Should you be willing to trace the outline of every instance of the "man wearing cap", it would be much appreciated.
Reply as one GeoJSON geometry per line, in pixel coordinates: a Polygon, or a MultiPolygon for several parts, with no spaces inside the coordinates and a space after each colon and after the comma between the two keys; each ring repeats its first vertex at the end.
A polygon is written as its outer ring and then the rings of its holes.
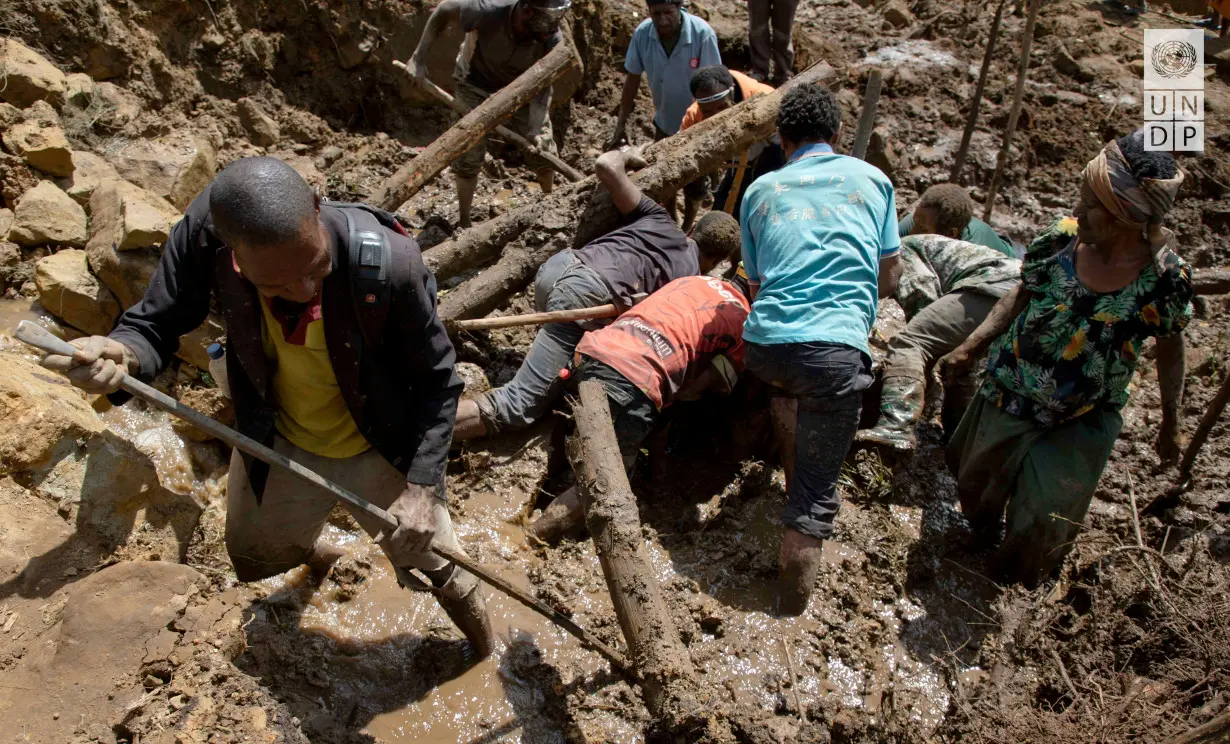
{"type": "Polygon", "coordinates": [[[689,82],[693,71],[701,67],[721,63],[716,34],[705,21],[684,11],[681,0],[647,0],[650,17],[638,26],[629,45],[625,61],[626,76],[612,145],[617,145],[626,138],[626,123],[633,110],[642,74],[647,74],[655,107],[654,121],[656,140],[678,133],[685,113],[692,100],[689,82]]]}
{"type": "MultiPolygon", "coordinates": [[[[564,39],[559,22],[571,4],[571,0],[443,0],[432,13],[407,68],[415,80],[427,79],[427,53],[439,34],[453,22],[458,22],[467,33],[454,73],[454,93],[457,100],[471,108],[476,107],[498,90],[511,83],[564,39]]],[[[556,153],[549,116],[551,90],[550,85],[506,123],[544,152],[556,153]]],[[[460,227],[469,227],[471,207],[486,149],[485,139],[452,164],[457,186],[460,227]]],[[[527,154],[526,164],[534,169],[543,192],[550,193],[553,187],[553,169],[539,157],[527,154]]]]}

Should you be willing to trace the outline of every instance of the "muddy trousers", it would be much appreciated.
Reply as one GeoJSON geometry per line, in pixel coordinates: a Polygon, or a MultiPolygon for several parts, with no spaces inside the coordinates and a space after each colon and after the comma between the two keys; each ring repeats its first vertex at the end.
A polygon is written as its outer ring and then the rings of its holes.
{"type": "Polygon", "coordinates": [[[997,532],[1006,517],[1006,536],[1000,552],[999,570],[1007,579],[1033,587],[1066,557],[1086,515],[1099,480],[1123,423],[1119,411],[1096,409],[1050,429],[1003,411],[979,395],[966,412],[946,451],[949,468],[955,475],[962,510],[977,533],[997,532]]]}
{"type": "Polygon", "coordinates": [[[766,81],[771,79],[782,82],[792,74],[794,57],[792,42],[792,29],[798,0],[748,0],[749,20],[749,53],[752,74],[766,81]],[[772,79],[770,75],[770,58],[774,67],[772,79]]]}
{"type": "Polygon", "coordinates": [[[748,342],[746,354],[746,367],[753,375],[798,401],[794,450],[794,471],[782,520],[783,526],[822,540],[830,536],[840,503],[837,486],[842,466],[856,432],[861,412],[862,392],[871,386],[870,357],[858,350],[845,345],[820,342],[765,345],[748,342]]]}
{"type": "MultiPolygon", "coordinates": [[[[541,151],[556,155],[557,151],[554,139],[549,115],[545,116],[540,127],[532,127],[530,121],[529,104],[516,111],[505,125],[532,143],[541,151]]],[[[482,168],[488,145],[488,138],[484,138],[451,164],[454,174],[464,178],[473,178],[478,176],[482,168]]],[[[454,76],[454,95],[457,100],[472,109],[476,108],[494,94],[475,85],[464,78],[454,76]]],[[[536,172],[551,168],[550,163],[537,154],[525,153],[525,165],[536,172]]]]}
{"type": "MultiPolygon", "coordinates": [[[[989,314],[999,299],[990,295],[963,291],[958,291],[943,296],[919,311],[903,330],[890,340],[883,373],[884,385],[877,428],[897,430],[909,437],[922,414],[927,372],[939,358],[949,353],[968,338],[989,314]]],[[[972,374],[952,389],[945,388],[942,419],[945,431],[949,434],[953,432],[976,392],[977,384],[972,374]]]]}
{"type": "MultiPolygon", "coordinates": [[[[522,364],[511,381],[477,398],[476,402],[489,435],[500,431],[528,427],[543,416],[563,394],[566,381],[559,376],[560,369],[571,367],[575,350],[586,330],[606,325],[610,320],[545,324],[538,332],[522,364]]],[[[540,267],[535,282],[534,296],[536,311],[543,312],[593,307],[614,302],[610,289],[597,273],[578,259],[574,251],[566,250],[552,257],[540,267]]]]}
{"type": "MultiPolygon", "coordinates": [[[[225,540],[228,553],[240,581],[252,581],[281,573],[298,566],[310,555],[337,500],[329,491],[304,481],[283,468],[269,466],[259,502],[250,480],[245,458],[238,450],[233,450],[228,478],[225,540]]],[[[355,493],[379,507],[387,509],[405,489],[405,477],[373,449],[351,458],[327,458],[303,450],[279,435],[275,437],[274,450],[355,493]]],[[[436,523],[436,543],[464,553],[453,531],[446,501],[438,498],[433,510],[436,523]]],[[[440,589],[441,595],[456,598],[467,596],[478,583],[474,577],[458,568],[440,589]]],[[[449,566],[448,562],[432,553],[423,553],[410,559],[408,565],[436,577],[449,566]]],[[[352,510],[352,514],[366,532],[374,538],[381,530],[380,525],[368,515],[352,510]]],[[[252,467],[267,467],[254,461],[252,467]]]]}

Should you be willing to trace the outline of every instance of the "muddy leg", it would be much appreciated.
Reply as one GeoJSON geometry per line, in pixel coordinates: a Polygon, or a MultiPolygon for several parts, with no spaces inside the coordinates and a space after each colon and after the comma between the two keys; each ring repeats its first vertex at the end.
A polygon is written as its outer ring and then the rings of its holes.
{"type": "Polygon", "coordinates": [[[771,399],[770,408],[775,440],[785,473],[786,489],[789,492],[793,479],[794,465],[795,440],[797,424],[797,400],[782,396],[776,396],[771,399]]]}

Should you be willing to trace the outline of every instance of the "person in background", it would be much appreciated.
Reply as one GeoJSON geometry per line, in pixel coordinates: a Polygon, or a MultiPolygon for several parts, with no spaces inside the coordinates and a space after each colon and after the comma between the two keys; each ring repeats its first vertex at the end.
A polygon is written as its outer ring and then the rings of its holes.
{"type": "Polygon", "coordinates": [[[705,21],[683,10],[681,0],[647,0],[650,17],[641,23],[634,32],[625,59],[625,78],[615,129],[608,149],[613,149],[626,140],[626,124],[634,108],[642,74],[647,75],[655,108],[654,119],[655,139],[662,139],[678,132],[685,113],[691,101],[690,80],[692,73],[700,67],[721,64],[716,34],[705,21]]]}
{"type": "Polygon", "coordinates": [[[837,481],[860,418],[862,392],[872,384],[868,339],[880,299],[893,295],[901,272],[900,245],[892,184],[880,170],[858,159],[835,154],[831,146],[840,132],[841,110],[835,95],[821,84],[796,85],[784,95],[777,117],[777,129],[788,163],[755,181],[744,197],[741,220],[743,263],[750,285],[753,306],[744,329],[747,370],[797,401],[794,442],[782,443],[788,481],[788,501],[782,521],[780,611],[791,616],[803,613],[808,604],[821,558],[822,541],[831,535],[838,506],[837,481]]]}
{"type": "MultiPolygon", "coordinates": [[[[476,107],[500,89],[512,82],[564,40],[559,21],[571,5],[571,0],[442,0],[429,17],[415,51],[406,66],[414,80],[427,79],[427,55],[440,33],[453,23],[458,23],[468,36],[458,56],[454,77],[456,99],[470,108],[476,107]]],[[[552,87],[548,86],[506,123],[542,151],[556,153],[549,115],[552,87]]],[[[459,206],[459,227],[470,227],[472,203],[487,146],[485,138],[453,163],[459,206]]],[[[526,165],[534,170],[544,194],[553,190],[554,170],[540,157],[527,155],[526,165]]]]}
{"type": "MultiPolygon", "coordinates": [[[[706,272],[738,253],[739,231],[734,219],[722,213],[712,213],[701,220],[689,238],[661,206],[644,196],[627,174],[627,168],[645,165],[636,150],[608,152],[597,159],[595,173],[626,220],[624,225],[576,250],[565,250],[545,262],[537,274],[534,294],[537,311],[545,312],[613,304],[625,312],[644,295],[651,294],[674,279],[706,272]]],[[[537,421],[562,394],[565,384],[559,371],[570,366],[576,348],[585,331],[610,322],[606,321],[573,321],[544,324],[512,381],[483,395],[460,403],[454,438],[459,441],[526,427],[537,421]]]]}
{"type": "MultiPolygon", "coordinates": [[[[173,229],[143,300],[125,312],[110,335],[75,340],[79,352],[71,357],[51,355],[42,362],[90,393],[115,393],[128,373],[148,382],[171,363],[182,336],[201,325],[215,300],[226,322],[228,383],[239,431],[387,510],[400,525],[380,543],[394,567],[416,567],[429,577],[438,601],[482,657],[493,651],[494,639],[476,578],[429,551],[433,542],[461,551],[450,520],[445,491],[445,467],[461,383],[454,370],[455,352],[436,310],[436,285],[413,240],[384,225],[365,209],[324,204],[298,173],[277,158],[253,157],[234,161],[193,201],[173,229]],[[372,342],[359,309],[362,288],[350,273],[351,254],[375,241],[385,243],[390,255],[387,315],[379,343],[372,342]]],[[[320,540],[323,528],[337,501],[331,492],[233,450],[228,478],[225,535],[227,550],[239,581],[256,581],[305,564],[320,576],[345,552],[320,540]]],[[[351,512],[369,535],[380,535],[383,527],[364,512],[351,512]]]]}
{"type": "MultiPolygon", "coordinates": [[[[700,122],[752,97],[773,92],[773,88],[738,72],[729,70],[720,64],[699,68],[692,76],[690,84],[694,101],[685,114],[679,131],[683,131],[700,122]]],[[[765,140],[755,143],[736,158],[722,174],[714,198],[714,208],[737,217],[744,193],[756,178],[781,166],[785,161],[777,135],[774,134],[765,140]]],[[[689,228],[703,203],[710,197],[710,178],[702,177],[685,187],[685,207],[683,225],[685,230],[689,228]]],[[[666,198],[667,203],[674,201],[674,194],[666,198]]]]}
{"type": "Polygon", "coordinates": [[[944,183],[931,186],[923,194],[913,212],[902,219],[899,225],[900,236],[935,234],[991,248],[1011,258],[1020,258],[1017,250],[988,224],[973,216],[974,203],[964,188],[952,183],[944,183]]]}
{"type": "MultiPolygon", "coordinates": [[[[675,402],[698,399],[704,393],[730,394],[743,368],[742,328],[749,309],[746,281],[739,276],[729,282],[713,277],[695,276],[675,279],[607,327],[586,334],[577,347],[578,368],[574,379],[578,383],[589,379],[601,382],[608,395],[615,432],[626,469],[630,474],[638,453],[663,412],[675,402]]],[[[528,526],[530,535],[549,544],[581,525],[584,515],[575,485],[550,504],[541,517],[528,526]]]]}
{"type": "Polygon", "coordinates": [[[771,82],[775,87],[785,83],[793,74],[794,52],[792,42],[792,31],[798,0],[748,0],[749,22],[749,51],[753,77],[762,82],[771,82]],[[774,66],[770,77],[770,59],[774,66]]]}
{"type": "MultiPolygon", "coordinates": [[[[937,360],[960,345],[986,318],[997,301],[1019,283],[1021,262],[984,246],[937,235],[912,235],[902,239],[903,272],[894,295],[909,323],[889,340],[888,354],[885,358],[879,420],[874,428],[857,432],[856,440],[903,451],[913,450],[916,444],[915,428],[923,413],[928,372],[937,360]]],[[[977,388],[969,374],[944,389],[943,426],[950,435],[966,410],[977,388]]]]}
{"type": "Polygon", "coordinates": [[[1185,359],[1182,331],[1191,317],[1191,269],[1173,250],[1173,233],[1160,224],[1173,204],[1184,176],[1169,153],[1144,150],[1142,129],[1109,144],[1084,168],[1075,216],[1050,225],[1030,245],[1022,265],[1022,283],[1002,298],[982,325],[962,344],[937,364],[946,379],[966,372],[989,348],[985,381],[950,442],[947,453],[963,511],[981,541],[994,544],[1007,526],[998,557],[998,574],[1033,587],[1063,561],[1078,533],[1123,422],[1121,414],[1144,340],[1154,336],[1162,407],[1157,453],[1164,464],[1178,458],[1185,359]]]}

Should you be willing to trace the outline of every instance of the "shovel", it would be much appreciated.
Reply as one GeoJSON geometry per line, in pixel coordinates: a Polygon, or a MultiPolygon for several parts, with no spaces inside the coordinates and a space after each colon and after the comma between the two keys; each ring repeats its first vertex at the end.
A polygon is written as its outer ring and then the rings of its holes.
{"type": "MultiPolygon", "coordinates": [[[[384,530],[374,539],[378,542],[397,528],[398,522],[389,513],[303,466],[250,438],[200,413],[131,376],[125,376],[121,389],[172,415],[187,421],[227,444],[271,465],[282,467],[304,480],[328,491],[340,500],[376,519],[384,530]]],[[[534,598],[494,572],[477,564],[462,553],[433,543],[431,552],[459,566],[520,603],[551,621],[603,656],[626,676],[635,676],[624,657],[567,617],[534,598]]],[[[48,353],[71,356],[77,349],[32,321],[20,321],[14,335],[23,342],[48,353]]],[[[408,569],[397,569],[400,578],[408,569]]]]}

